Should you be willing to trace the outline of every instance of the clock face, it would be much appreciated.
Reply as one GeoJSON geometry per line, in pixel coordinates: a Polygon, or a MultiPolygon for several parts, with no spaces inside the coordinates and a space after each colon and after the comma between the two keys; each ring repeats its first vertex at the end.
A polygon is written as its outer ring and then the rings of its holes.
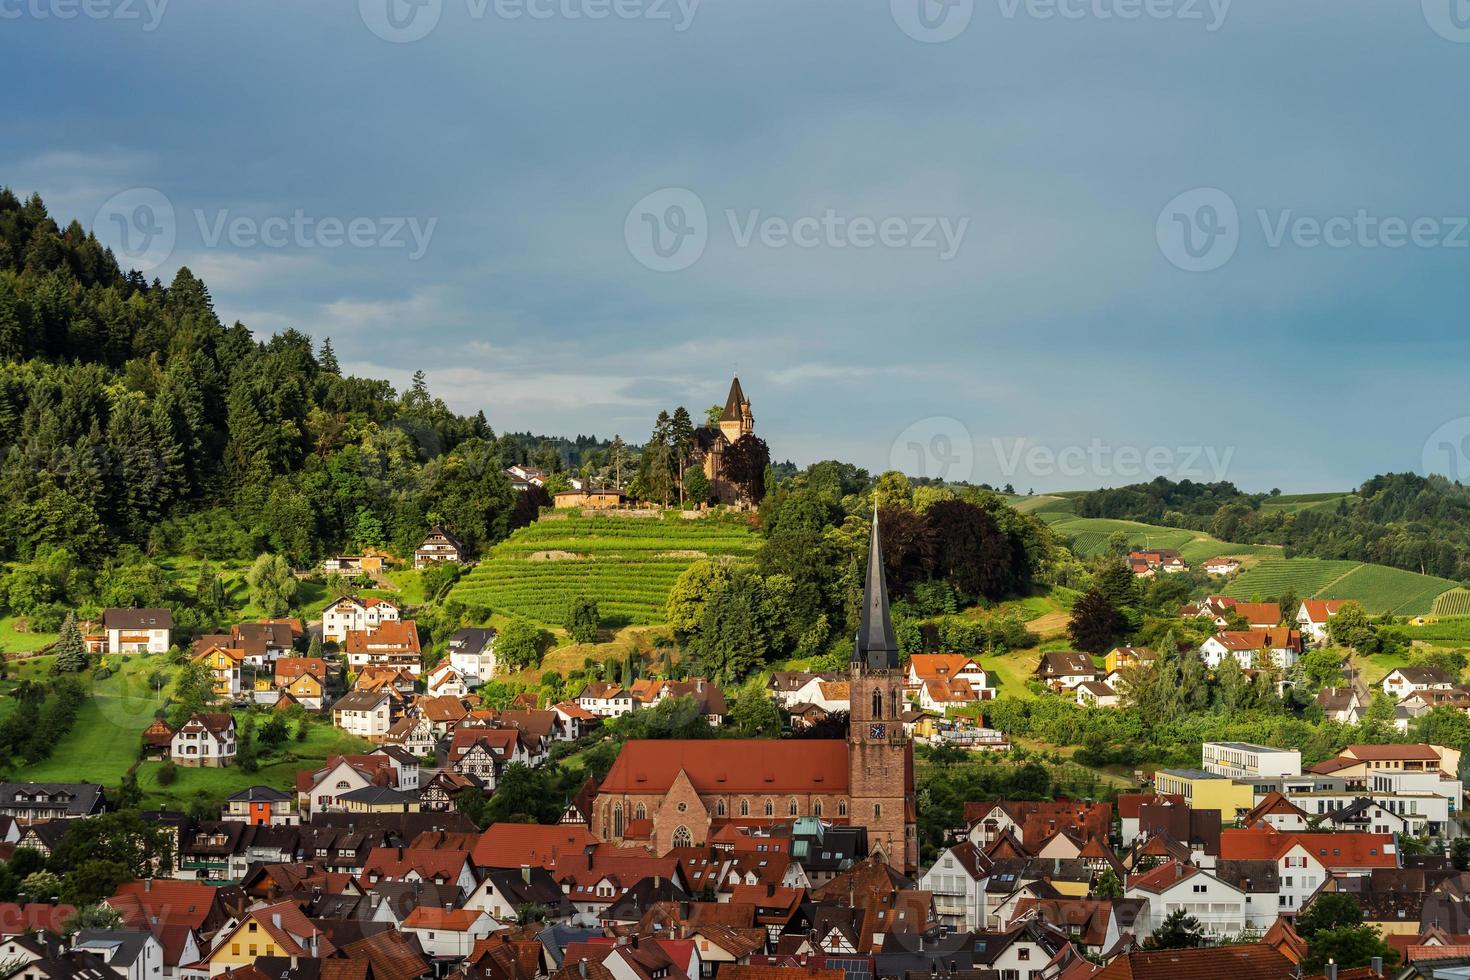
{"type": "Polygon", "coordinates": [[[886,737],[886,726],[883,724],[875,724],[870,726],[870,738],[875,739],[882,739],[886,737]]]}

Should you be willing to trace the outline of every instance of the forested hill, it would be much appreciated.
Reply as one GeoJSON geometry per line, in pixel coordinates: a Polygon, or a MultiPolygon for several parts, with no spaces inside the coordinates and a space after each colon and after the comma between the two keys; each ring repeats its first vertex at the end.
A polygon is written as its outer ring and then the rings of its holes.
{"type": "Polygon", "coordinates": [[[1302,506],[1284,506],[1278,494],[1246,494],[1229,483],[1199,484],[1186,481],[1175,483],[1161,477],[1149,483],[1089,492],[1075,498],[1076,513],[1085,517],[1107,517],[1205,531],[1227,542],[1284,544],[1288,555],[1372,562],[1462,581],[1470,581],[1470,488],[1439,476],[1400,473],[1375,476],[1352,493],[1302,506]]]}
{"type": "Polygon", "coordinates": [[[328,339],[318,347],[295,329],[261,340],[239,323],[226,327],[217,319],[207,286],[185,268],[167,286],[121,270],[111,253],[75,221],[61,228],[36,195],[23,202],[7,189],[0,194],[0,558],[22,560],[60,551],[87,565],[126,546],[215,559],[247,558],[268,549],[301,564],[337,549],[385,546],[409,554],[430,524],[445,523],[475,551],[534,517],[534,500],[511,489],[500,460],[527,456],[520,439],[497,440],[484,416],[460,417],[430,395],[421,373],[401,395],[385,381],[343,376],[328,339]]]}

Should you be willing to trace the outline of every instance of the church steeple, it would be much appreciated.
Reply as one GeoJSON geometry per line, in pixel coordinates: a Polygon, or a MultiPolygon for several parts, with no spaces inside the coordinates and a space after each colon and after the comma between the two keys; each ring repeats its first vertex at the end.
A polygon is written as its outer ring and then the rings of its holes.
{"type": "Polygon", "coordinates": [[[875,499],[871,529],[860,626],[856,639],[852,662],[873,669],[897,669],[899,665],[899,650],[892,624],[882,558],[878,513],[875,499]]]}

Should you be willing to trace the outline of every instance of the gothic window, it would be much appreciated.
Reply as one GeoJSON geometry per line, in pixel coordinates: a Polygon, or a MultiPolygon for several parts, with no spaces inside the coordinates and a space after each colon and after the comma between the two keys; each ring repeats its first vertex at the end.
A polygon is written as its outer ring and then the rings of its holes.
{"type": "Polygon", "coordinates": [[[882,691],[874,690],[872,700],[873,701],[872,714],[873,718],[877,719],[882,717],[882,691]]]}
{"type": "Polygon", "coordinates": [[[647,814],[645,805],[640,802],[635,809],[635,819],[641,820],[646,819],[647,814]]]}
{"type": "Polygon", "coordinates": [[[727,810],[725,801],[722,798],[717,801],[716,808],[716,815],[722,817],[726,815],[727,810]]]}
{"type": "Polygon", "coordinates": [[[890,716],[895,719],[899,718],[898,695],[896,689],[891,689],[889,694],[890,708],[890,716]]]}
{"type": "Polygon", "coordinates": [[[846,800],[839,800],[838,805],[838,816],[843,817],[847,816],[848,808],[846,800]]]}
{"type": "Polygon", "coordinates": [[[764,808],[764,813],[766,817],[772,817],[774,814],[774,803],[769,799],[765,801],[764,808]]]}
{"type": "Polygon", "coordinates": [[[693,846],[691,833],[687,827],[680,825],[674,832],[672,838],[672,845],[676,848],[685,848],[693,846]]]}
{"type": "Polygon", "coordinates": [[[789,800],[788,811],[789,815],[793,817],[797,816],[799,807],[797,799],[793,797],[789,800]]]}
{"type": "Polygon", "coordinates": [[[740,802],[740,816],[745,817],[750,816],[750,807],[748,799],[742,799],[740,802]]]}
{"type": "Polygon", "coordinates": [[[820,818],[823,813],[822,803],[819,799],[813,802],[813,816],[820,818]]]}
{"type": "Polygon", "coordinates": [[[621,804],[615,804],[613,811],[613,837],[621,837],[624,832],[624,812],[621,804]]]}
{"type": "Polygon", "coordinates": [[[882,807],[881,803],[875,803],[873,806],[873,817],[876,819],[882,817],[882,807]]]}

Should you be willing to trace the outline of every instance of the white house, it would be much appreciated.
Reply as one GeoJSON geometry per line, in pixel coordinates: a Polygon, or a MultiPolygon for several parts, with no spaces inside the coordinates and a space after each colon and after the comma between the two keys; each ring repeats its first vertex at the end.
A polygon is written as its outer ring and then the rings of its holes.
{"type": "Polygon", "coordinates": [[[91,953],[104,961],[116,975],[127,980],[159,980],[164,974],[164,951],[160,941],[145,929],[95,930],[85,929],[77,932],[72,949],[91,953]]]}
{"type": "Polygon", "coordinates": [[[1301,775],[1301,752],[1297,749],[1285,749],[1245,742],[1204,742],[1202,748],[1202,767],[1207,771],[1236,779],[1249,780],[1258,777],[1293,777],[1301,775]]]}
{"type": "Polygon", "coordinates": [[[462,697],[469,693],[470,687],[462,673],[446,660],[428,674],[426,688],[428,696],[441,696],[462,697]]]}
{"type": "Polygon", "coordinates": [[[1078,652],[1057,652],[1043,654],[1034,673],[1041,681],[1056,690],[1073,690],[1084,682],[1098,680],[1100,673],[1089,654],[1078,652]]]}
{"type": "Polygon", "coordinates": [[[1198,920],[1207,935],[1216,939],[1237,935],[1244,931],[1246,922],[1246,896],[1245,892],[1192,865],[1169,861],[1142,874],[1129,877],[1125,891],[1125,897],[1147,899],[1151,931],[1158,930],[1168,915],[1181,909],[1198,920]]]}
{"type": "Polygon", "coordinates": [[[449,662],[472,686],[476,686],[492,678],[498,666],[493,646],[498,632],[493,628],[482,628],[472,627],[458,630],[451,637],[448,643],[449,662]]]}
{"type": "Polygon", "coordinates": [[[1407,666],[1393,669],[1383,679],[1381,683],[1382,690],[1395,700],[1399,700],[1414,692],[1432,689],[1448,690],[1454,686],[1454,678],[1436,668],[1407,666]]]}
{"type": "Polygon", "coordinates": [[[910,657],[905,687],[918,694],[921,708],[942,712],[945,707],[960,706],[982,700],[992,699],[996,692],[989,684],[987,672],[973,659],[963,654],[915,654],[910,657]]]}
{"type": "Polygon", "coordinates": [[[1117,691],[1105,682],[1097,681],[1086,681],[1076,687],[1078,706],[1087,707],[1112,708],[1120,706],[1121,699],[1117,691]]]}
{"type": "Polygon", "coordinates": [[[165,653],[170,649],[173,624],[171,609],[130,608],[126,609],[106,609],[103,614],[103,626],[107,639],[107,652],[114,654],[133,653],[165,653]]]}
{"type": "Polygon", "coordinates": [[[1296,664],[1301,652],[1301,636],[1296,630],[1283,627],[1234,631],[1224,630],[1201,643],[1200,654],[1210,669],[1218,669],[1227,657],[1233,657],[1242,669],[1256,669],[1268,662],[1285,671],[1296,664]]]}
{"type": "Polygon", "coordinates": [[[331,764],[311,774],[308,786],[298,789],[298,806],[304,814],[317,813],[343,808],[338,799],[346,794],[375,785],[383,769],[390,768],[386,759],[381,768],[355,764],[345,758],[338,757],[331,764]]]}
{"type": "Polygon", "coordinates": [[[337,727],[351,734],[375,741],[382,741],[393,724],[393,705],[391,696],[385,691],[353,690],[332,705],[333,724],[337,727]]]}
{"type": "Polygon", "coordinates": [[[371,632],[384,622],[397,621],[400,617],[399,609],[390,602],[376,597],[359,598],[354,596],[344,596],[325,606],[322,617],[322,635],[325,642],[343,643],[349,630],[366,631],[371,632]]]}
{"type": "Polygon", "coordinates": [[[626,687],[610,682],[595,681],[587,683],[577,697],[577,704],[592,714],[604,718],[621,716],[641,707],[641,703],[626,687]]]}
{"type": "Polygon", "coordinates": [[[1307,599],[1300,604],[1295,619],[1302,634],[1310,642],[1321,644],[1328,639],[1328,620],[1338,613],[1347,600],[1322,599],[1307,599]]]}
{"type": "Polygon", "coordinates": [[[232,764],[236,755],[236,730],[233,716],[226,712],[195,713],[174,734],[170,743],[170,758],[178,765],[193,767],[224,767],[232,764]]]}
{"type": "Polygon", "coordinates": [[[1239,559],[1226,556],[1207,559],[1203,564],[1203,568],[1206,573],[1213,576],[1229,576],[1240,570],[1241,564],[1239,559]]]}
{"type": "Polygon", "coordinates": [[[937,916],[940,923],[954,930],[976,931],[985,928],[984,894],[991,863],[974,843],[965,840],[942,851],[931,866],[920,875],[918,888],[932,892],[937,916]]]}

